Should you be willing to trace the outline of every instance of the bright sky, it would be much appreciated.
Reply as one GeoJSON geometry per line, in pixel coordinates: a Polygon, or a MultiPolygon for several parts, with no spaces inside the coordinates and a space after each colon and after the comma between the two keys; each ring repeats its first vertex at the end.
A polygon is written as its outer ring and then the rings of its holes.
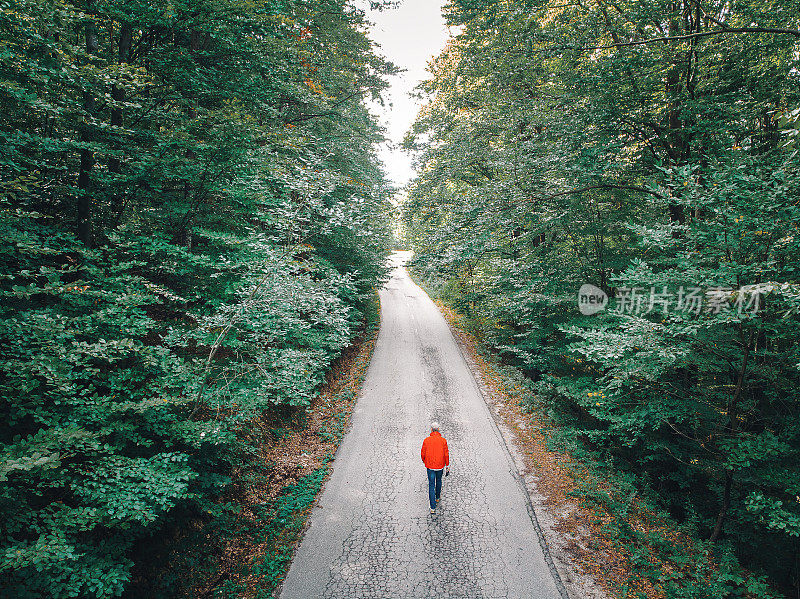
{"type": "Polygon", "coordinates": [[[427,78],[426,67],[429,60],[440,53],[450,35],[441,15],[441,7],[445,0],[402,0],[399,8],[368,12],[369,19],[374,23],[370,34],[373,40],[380,46],[379,50],[386,58],[406,71],[390,79],[390,88],[385,94],[386,106],[373,105],[373,109],[386,129],[390,144],[382,148],[380,154],[390,180],[399,187],[404,186],[413,175],[410,156],[398,147],[404,135],[413,122],[420,107],[418,102],[410,98],[409,94],[418,83],[427,78]]]}

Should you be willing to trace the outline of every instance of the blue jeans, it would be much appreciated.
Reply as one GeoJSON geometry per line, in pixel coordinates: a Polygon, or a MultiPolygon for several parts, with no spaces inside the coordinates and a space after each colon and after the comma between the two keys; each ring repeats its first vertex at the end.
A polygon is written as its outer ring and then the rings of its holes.
{"type": "Polygon", "coordinates": [[[429,500],[431,509],[435,509],[436,505],[441,493],[443,469],[437,470],[427,469],[427,473],[429,486],[429,500]]]}

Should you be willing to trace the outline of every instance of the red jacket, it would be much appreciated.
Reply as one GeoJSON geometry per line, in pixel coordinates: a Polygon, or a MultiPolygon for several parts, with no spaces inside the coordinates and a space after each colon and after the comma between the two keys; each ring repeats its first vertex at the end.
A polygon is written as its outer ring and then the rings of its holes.
{"type": "Polygon", "coordinates": [[[427,468],[434,470],[439,470],[449,465],[449,454],[447,442],[438,431],[432,431],[430,435],[424,441],[421,450],[421,458],[427,468]]]}

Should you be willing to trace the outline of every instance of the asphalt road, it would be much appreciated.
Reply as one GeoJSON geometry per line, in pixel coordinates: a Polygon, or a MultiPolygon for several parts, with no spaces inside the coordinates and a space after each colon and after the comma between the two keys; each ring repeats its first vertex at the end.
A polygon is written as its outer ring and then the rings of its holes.
{"type": "Polygon", "coordinates": [[[382,313],[381,329],[361,395],[352,418],[352,426],[340,446],[331,475],[312,514],[309,527],[299,547],[280,595],[284,599],[523,598],[563,599],[552,566],[548,563],[526,493],[518,480],[514,466],[471,373],[443,317],[426,293],[411,281],[401,264],[406,255],[397,253],[392,277],[380,294],[382,313]],[[426,472],[420,458],[420,448],[432,419],[438,420],[451,452],[451,476],[444,478],[442,499],[435,515],[429,513],[426,472]]]}

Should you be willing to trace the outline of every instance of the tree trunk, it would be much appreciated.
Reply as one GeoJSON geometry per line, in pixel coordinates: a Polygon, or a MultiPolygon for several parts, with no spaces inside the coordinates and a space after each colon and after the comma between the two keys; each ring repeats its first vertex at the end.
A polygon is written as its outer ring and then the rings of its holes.
{"type": "MultiPolygon", "coordinates": [[[[80,155],[80,167],[78,179],[79,196],[78,201],[78,237],[87,247],[91,247],[93,243],[92,210],[92,189],[91,172],[94,166],[94,152],[87,148],[82,148],[80,155]]],[[[83,106],[86,116],[79,139],[85,144],[90,142],[94,138],[91,133],[89,120],[94,112],[95,106],[94,95],[87,89],[83,94],[83,106]]],[[[99,47],[96,26],[93,21],[88,20],[84,27],[86,52],[91,56],[98,53],[99,47]]],[[[92,6],[90,1],[87,12],[91,11],[92,6]]]]}
{"type": "Polygon", "coordinates": [[[731,492],[733,477],[733,472],[728,470],[725,474],[725,483],[723,495],[722,505],[712,533],[709,539],[710,543],[715,543],[720,534],[730,506],[731,492]]]}
{"type": "MultiPolygon", "coordinates": [[[[128,62],[131,48],[132,38],[132,29],[129,23],[122,23],[119,37],[118,64],[125,64],[128,62]]],[[[120,106],[115,106],[111,111],[111,118],[110,122],[112,126],[120,127],[124,124],[123,111],[120,106]]],[[[111,95],[115,102],[123,102],[126,97],[126,93],[125,89],[119,82],[115,82],[112,87],[111,95]]],[[[119,158],[113,156],[109,162],[109,170],[113,173],[119,173],[121,165],[119,158]]]]}
{"type": "MultiPolygon", "coordinates": [[[[681,108],[681,102],[678,96],[682,89],[680,77],[681,73],[681,63],[679,47],[680,41],[670,42],[672,52],[671,63],[666,75],[665,86],[665,93],[668,103],[667,110],[666,137],[663,141],[670,162],[675,165],[683,165],[688,156],[688,150],[680,116],[681,108]]],[[[677,203],[669,203],[668,214],[671,222],[680,225],[684,225],[686,221],[684,207],[677,203]]],[[[681,33],[680,26],[676,13],[680,6],[677,2],[672,4],[672,13],[669,18],[669,37],[675,37],[681,33]]],[[[674,231],[673,237],[682,237],[679,231],[674,231]]]]}
{"type": "MultiPolygon", "coordinates": [[[[118,65],[129,63],[132,40],[132,27],[128,22],[122,22],[120,30],[118,52],[118,65]]],[[[118,188],[114,194],[114,224],[119,223],[124,207],[123,194],[118,188]]],[[[124,123],[123,107],[117,105],[112,108],[110,122],[113,127],[122,127],[124,123]]],[[[116,103],[124,102],[126,98],[126,90],[119,82],[115,82],[112,87],[111,96],[116,103]]],[[[121,172],[122,164],[120,158],[113,156],[109,160],[108,168],[110,173],[118,176],[121,172]]]]}
{"type": "MultiPolygon", "coordinates": [[[[191,250],[192,240],[191,221],[193,216],[194,206],[193,208],[194,200],[193,196],[197,193],[191,181],[187,179],[183,184],[183,189],[184,201],[189,205],[185,216],[178,224],[178,228],[174,235],[174,242],[180,245],[184,245],[191,250]]],[[[194,29],[190,34],[189,47],[190,55],[196,59],[196,53],[200,50],[202,43],[201,34],[194,29]]],[[[187,109],[187,117],[191,121],[197,118],[197,111],[194,103],[194,98],[189,98],[189,105],[187,109]]],[[[186,148],[185,155],[187,162],[196,159],[196,153],[191,148],[186,148]]]]}
{"type": "MultiPolygon", "coordinates": [[[[734,394],[728,406],[727,412],[728,420],[728,428],[731,435],[735,434],[738,428],[737,420],[738,414],[738,405],[742,396],[751,349],[755,333],[751,332],[745,346],[741,367],[738,372],[736,385],[734,394]]],[[[720,534],[730,506],[733,477],[733,471],[726,469],[722,505],[709,541],[715,543],[720,534]]]]}

